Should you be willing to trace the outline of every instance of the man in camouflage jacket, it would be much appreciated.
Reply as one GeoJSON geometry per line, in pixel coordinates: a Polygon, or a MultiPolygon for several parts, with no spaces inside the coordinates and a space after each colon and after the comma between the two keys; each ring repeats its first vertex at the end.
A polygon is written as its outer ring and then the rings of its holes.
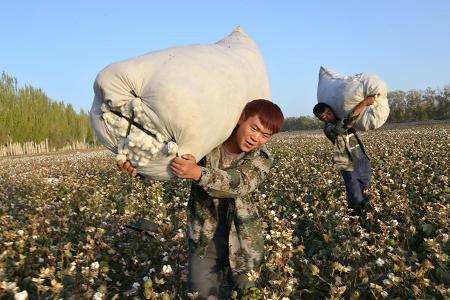
{"type": "Polygon", "coordinates": [[[324,103],[319,103],[314,107],[313,112],[321,121],[325,122],[324,132],[328,139],[334,144],[333,165],[341,174],[344,180],[347,193],[348,202],[348,206],[353,209],[353,214],[360,215],[369,203],[368,197],[365,193],[370,184],[372,173],[370,161],[364,149],[364,147],[353,126],[360,113],[368,106],[374,103],[376,97],[372,96],[368,96],[362,101],[342,120],[338,119],[330,106],[324,103]]]}
{"type": "Polygon", "coordinates": [[[278,132],[283,124],[284,118],[279,107],[267,100],[254,100],[245,107],[237,126],[230,137],[221,145],[214,149],[197,164],[194,156],[187,154],[174,160],[171,166],[174,174],[181,178],[193,179],[188,208],[188,222],[189,260],[188,291],[199,292],[200,299],[210,296],[223,296],[220,291],[224,285],[240,292],[255,285],[251,275],[258,271],[263,256],[264,244],[258,211],[248,194],[255,190],[265,178],[273,163],[270,153],[264,145],[274,133],[278,132]]]}

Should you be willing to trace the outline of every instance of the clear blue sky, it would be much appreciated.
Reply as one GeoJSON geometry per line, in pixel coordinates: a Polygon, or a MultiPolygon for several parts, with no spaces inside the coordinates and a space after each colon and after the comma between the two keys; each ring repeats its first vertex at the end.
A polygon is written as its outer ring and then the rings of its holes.
{"type": "Polygon", "coordinates": [[[267,64],[271,80],[273,100],[281,106],[286,116],[311,115],[311,110],[316,101],[316,93],[319,67],[323,65],[338,72],[349,75],[363,71],[375,73],[387,81],[390,90],[403,90],[433,88],[441,88],[450,83],[450,1],[414,1],[398,0],[362,1],[358,0],[346,1],[184,1],[55,1],[16,1],[2,1],[0,13],[1,42],[0,47],[0,70],[17,78],[20,86],[27,84],[43,89],[51,99],[71,104],[77,109],[89,110],[93,99],[92,84],[98,72],[108,64],[158,49],[188,44],[213,43],[229,34],[235,26],[240,25],[258,44],[267,64]]]}

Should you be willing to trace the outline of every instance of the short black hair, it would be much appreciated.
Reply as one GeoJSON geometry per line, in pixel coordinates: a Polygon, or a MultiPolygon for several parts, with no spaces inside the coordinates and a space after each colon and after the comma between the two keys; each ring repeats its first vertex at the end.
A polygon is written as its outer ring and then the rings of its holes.
{"type": "Polygon", "coordinates": [[[332,109],[328,104],[321,102],[317,104],[316,104],[313,109],[313,112],[316,117],[320,119],[320,115],[324,112],[326,108],[332,109]]]}

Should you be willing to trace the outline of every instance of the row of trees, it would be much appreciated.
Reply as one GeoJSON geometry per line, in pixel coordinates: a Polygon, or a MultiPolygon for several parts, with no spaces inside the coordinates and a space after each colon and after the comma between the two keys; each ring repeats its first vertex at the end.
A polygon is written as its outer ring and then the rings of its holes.
{"type": "MultiPolygon", "coordinates": [[[[10,141],[22,143],[31,141],[40,142],[48,138],[50,146],[58,148],[69,143],[76,141],[87,143],[95,143],[95,136],[89,118],[88,113],[82,110],[79,113],[75,112],[71,104],[66,105],[62,102],[54,102],[40,89],[29,86],[19,88],[15,78],[2,72],[0,83],[0,145],[5,144],[10,141]]],[[[450,119],[450,85],[441,89],[433,89],[429,88],[423,91],[417,90],[388,92],[388,97],[391,111],[387,122],[396,122],[450,119]]],[[[282,130],[287,131],[318,129],[322,128],[323,124],[315,116],[288,117],[282,130]]]]}
{"type": "MultiPolygon", "coordinates": [[[[423,91],[419,90],[411,90],[406,92],[401,90],[389,92],[388,99],[390,107],[390,113],[387,122],[408,122],[412,121],[441,120],[450,119],[450,86],[447,86],[442,89],[433,89],[429,88],[423,91]]],[[[302,116],[300,117],[290,117],[286,119],[283,129],[283,131],[292,131],[314,129],[319,129],[324,126],[315,116],[302,116]]]]}
{"type": "Polygon", "coordinates": [[[88,114],[82,109],[78,114],[70,104],[66,105],[62,102],[57,102],[53,101],[40,89],[34,88],[30,86],[19,88],[17,84],[17,80],[3,72],[1,76],[0,85],[0,146],[10,142],[17,142],[21,143],[33,141],[38,142],[42,141],[48,138],[50,147],[59,147],[75,141],[90,143],[96,142],[93,130],[91,126],[88,114]]]}
{"type": "Polygon", "coordinates": [[[439,120],[450,119],[450,86],[447,86],[442,89],[433,89],[429,88],[423,91],[417,90],[411,90],[407,92],[401,91],[395,91],[388,93],[389,104],[391,109],[388,122],[422,121],[425,120],[439,120]]]}
{"type": "Polygon", "coordinates": [[[285,119],[285,122],[282,131],[295,131],[304,130],[319,129],[323,127],[323,123],[314,116],[301,116],[297,118],[295,117],[289,117],[285,119]]]}

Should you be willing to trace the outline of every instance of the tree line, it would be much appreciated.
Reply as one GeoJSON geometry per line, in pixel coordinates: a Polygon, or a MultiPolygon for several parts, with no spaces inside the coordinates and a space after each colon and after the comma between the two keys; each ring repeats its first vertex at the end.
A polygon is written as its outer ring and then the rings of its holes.
{"type": "MultiPolygon", "coordinates": [[[[407,122],[433,120],[446,120],[450,119],[450,85],[440,89],[434,89],[428,88],[425,90],[410,90],[405,92],[401,90],[393,91],[388,93],[388,98],[390,109],[390,113],[387,122],[407,122]]],[[[299,117],[292,117],[286,118],[282,131],[295,131],[302,130],[319,129],[323,128],[323,123],[318,120],[315,116],[301,116],[299,117]]]]}
{"type": "Polygon", "coordinates": [[[401,90],[389,92],[388,96],[390,108],[390,114],[387,122],[404,122],[413,121],[436,120],[441,120],[450,119],[450,84],[442,89],[434,89],[428,88],[424,91],[418,90],[411,90],[406,92],[401,90]]]}
{"type": "Polygon", "coordinates": [[[94,133],[91,125],[88,113],[82,110],[78,114],[70,103],[66,105],[62,102],[57,102],[50,99],[41,89],[28,86],[18,87],[16,78],[13,77],[3,72],[0,81],[0,145],[4,145],[10,142],[22,143],[34,141],[35,142],[40,142],[48,139],[50,146],[59,148],[72,142],[77,141],[87,143],[95,143],[95,138],[94,133]]]}
{"type": "MultiPolygon", "coordinates": [[[[72,105],[53,101],[40,89],[29,86],[18,87],[16,78],[3,72],[0,81],[0,146],[10,142],[17,142],[21,143],[33,141],[40,142],[48,138],[51,147],[59,147],[75,141],[87,143],[95,143],[95,135],[89,119],[88,113],[82,110],[78,113],[74,110],[72,105]]],[[[411,90],[406,92],[401,90],[389,92],[388,97],[390,108],[389,122],[401,122],[450,119],[450,85],[441,89],[411,90]]],[[[313,116],[287,117],[282,131],[292,131],[318,129],[323,128],[323,123],[313,116]]]]}

